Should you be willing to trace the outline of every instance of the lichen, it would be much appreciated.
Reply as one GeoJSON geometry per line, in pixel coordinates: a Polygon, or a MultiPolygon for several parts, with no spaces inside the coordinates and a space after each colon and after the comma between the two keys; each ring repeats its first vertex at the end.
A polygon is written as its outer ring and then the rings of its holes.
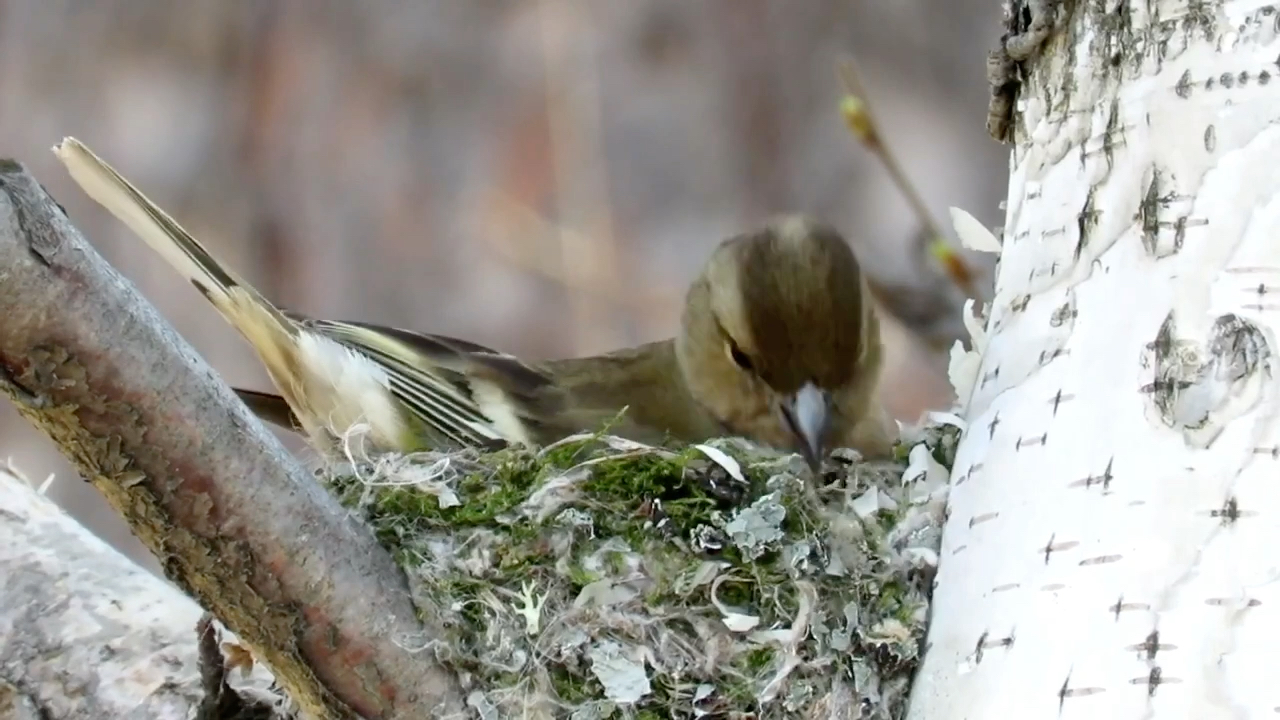
{"type": "Polygon", "coordinates": [[[837,451],[816,479],[797,457],[777,455],[736,440],[714,441],[710,447],[651,447],[604,435],[579,435],[538,451],[522,449],[370,458],[320,473],[342,502],[359,513],[405,569],[415,604],[442,632],[427,649],[458,674],[477,717],[654,718],[734,717],[789,718],[823,707],[838,688],[854,694],[865,718],[900,718],[922,648],[949,468],[958,436],[957,428],[931,423],[914,429],[891,461],[865,462],[853,452],[837,451]]]}

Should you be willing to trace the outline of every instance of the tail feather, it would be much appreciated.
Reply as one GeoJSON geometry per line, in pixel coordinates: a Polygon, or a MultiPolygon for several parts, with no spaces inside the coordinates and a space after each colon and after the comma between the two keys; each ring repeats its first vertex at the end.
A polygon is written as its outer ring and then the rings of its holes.
{"type": "Polygon", "coordinates": [[[247,300],[264,308],[283,329],[293,327],[279,310],[248,284],[214,259],[204,247],[171,217],[80,141],[66,137],[54,150],[73,178],[87,194],[132,230],[209,299],[226,315],[230,313],[231,297],[236,290],[248,296],[247,300]]]}

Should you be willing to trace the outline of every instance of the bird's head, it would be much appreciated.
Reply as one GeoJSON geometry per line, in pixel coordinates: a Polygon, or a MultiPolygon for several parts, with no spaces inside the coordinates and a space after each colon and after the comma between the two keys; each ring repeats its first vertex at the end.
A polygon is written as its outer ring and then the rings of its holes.
{"type": "Polygon", "coordinates": [[[815,470],[823,455],[865,414],[881,363],[878,323],[855,256],[843,237],[832,227],[797,217],[776,218],[760,231],[731,238],[717,247],[686,296],[677,350],[681,368],[693,397],[731,432],[775,447],[795,449],[815,470]]]}

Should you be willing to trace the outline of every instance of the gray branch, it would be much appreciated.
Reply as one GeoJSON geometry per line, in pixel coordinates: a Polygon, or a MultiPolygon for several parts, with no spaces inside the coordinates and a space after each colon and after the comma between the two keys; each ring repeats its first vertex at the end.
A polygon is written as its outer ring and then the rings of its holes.
{"type": "Polygon", "coordinates": [[[366,529],[354,521],[286,451],[142,296],[98,255],[26,169],[14,161],[0,160],[0,387],[30,422],[50,436],[86,479],[97,486],[162,563],[165,574],[239,636],[267,666],[304,713],[313,717],[420,718],[449,716],[463,708],[457,685],[426,648],[434,634],[417,620],[404,577],[366,529]]]}

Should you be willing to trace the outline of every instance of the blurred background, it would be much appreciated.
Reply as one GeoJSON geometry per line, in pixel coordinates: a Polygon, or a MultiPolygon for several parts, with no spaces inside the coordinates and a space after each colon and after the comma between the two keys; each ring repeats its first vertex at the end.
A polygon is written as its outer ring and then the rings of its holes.
{"type": "MultiPolygon", "coordinates": [[[[838,60],[855,55],[883,135],[948,235],[947,206],[961,206],[990,227],[1000,223],[1008,152],[986,136],[985,56],[1000,34],[999,0],[700,0],[283,0],[233,3],[222,0],[0,0],[0,155],[24,161],[103,255],[129,278],[231,384],[270,388],[251,350],[197,293],[75,186],[49,150],[65,134],[81,138],[266,294],[283,305],[306,312],[455,335],[534,359],[601,351],[673,334],[683,290],[715,244],[780,212],[808,212],[844,231],[871,277],[894,290],[906,321],[885,323],[890,359],[882,398],[904,421],[951,401],[941,346],[960,331],[960,299],[919,248],[923,224],[870,152],[853,140],[839,114],[838,60]]],[[[106,504],[10,406],[0,403],[0,453],[35,481],[56,474],[50,493],[93,531],[154,569],[148,555],[106,504]]],[[[990,293],[989,269],[977,258],[981,292],[990,293]]]]}

